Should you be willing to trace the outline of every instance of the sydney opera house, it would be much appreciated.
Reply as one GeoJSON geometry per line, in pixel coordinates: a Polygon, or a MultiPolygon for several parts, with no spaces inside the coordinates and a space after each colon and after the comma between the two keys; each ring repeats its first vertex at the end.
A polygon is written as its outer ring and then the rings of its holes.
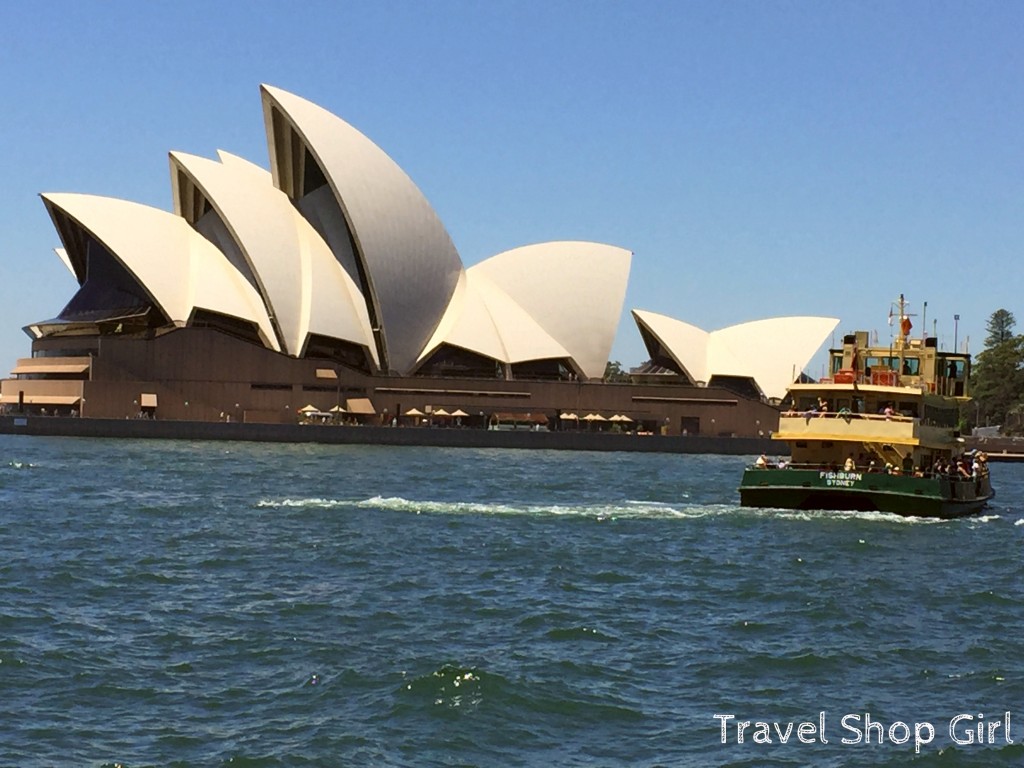
{"type": "Polygon", "coordinates": [[[465,427],[504,423],[577,429],[581,419],[615,419],[631,429],[672,433],[757,435],[776,423],[776,403],[839,322],[834,318],[786,317],[742,324],[710,333],[664,315],[634,309],[633,316],[651,359],[621,382],[603,382],[625,295],[632,253],[622,247],[582,241],[546,242],[512,249],[466,267],[440,219],[415,184],[386,153],[348,123],[303,98],[270,86],[260,88],[271,170],[224,151],[212,159],[174,151],[169,154],[173,212],[88,193],[48,193],[41,196],[61,242],[57,252],[80,286],[58,315],[26,326],[33,348],[0,384],[0,404],[7,410],[93,417],[294,423],[303,408],[366,423],[409,423],[452,412],[465,427]]]}

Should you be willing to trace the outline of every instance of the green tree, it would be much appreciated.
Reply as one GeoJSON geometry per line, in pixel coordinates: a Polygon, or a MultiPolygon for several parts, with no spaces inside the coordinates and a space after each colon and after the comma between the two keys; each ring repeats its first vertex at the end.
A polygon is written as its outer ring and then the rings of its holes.
{"type": "Polygon", "coordinates": [[[1024,402],[1024,337],[1012,334],[1015,322],[1012,313],[1000,308],[991,316],[987,328],[986,348],[979,354],[972,373],[972,395],[976,401],[975,413],[978,423],[1009,426],[1011,422],[1010,415],[1020,413],[1020,407],[1024,402]]]}
{"type": "Polygon", "coordinates": [[[991,315],[987,325],[987,336],[984,344],[986,348],[993,348],[1005,341],[1010,340],[1013,336],[1013,329],[1015,326],[1015,319],[1013,314],[1007,310],[1003,309],[999,309],[991,315]]]}
{"type": "Polygon", "coordinates": [[[604,381],[609,382],[629,382],[628,372],[623,371],[620,361],[608,361],[605,372],[604,381]]]}

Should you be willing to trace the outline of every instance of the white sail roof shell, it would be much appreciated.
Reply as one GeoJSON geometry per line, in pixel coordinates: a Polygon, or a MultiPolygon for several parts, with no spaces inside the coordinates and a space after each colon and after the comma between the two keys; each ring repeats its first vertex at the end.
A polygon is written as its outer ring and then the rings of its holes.
{"type": "Polygon", "coordinates": [[[840,321],[836,318],[799,316],[771,318],[739,324],[708,333],[692,325],[661,314],[640,310],[633,310],[634,317],[639,326],[657,339],[668,354],[693,381],[709,381],[713,375],[751,377],[769,398],[781,398],[840,321]]]}
{"type": "Polygon", "coordinates": [[[282,350],[293,356],[301,355],[310,332],[364,345],[376,364],[377,356],[365,303],[358,288],[340,265],[324,241],[294,207],[286,195],[275,187],[269,172],[241,158],[225,152],[219,152],[220,162],[173,151],[170,155],[176,214],[182,215],[184,204],[176,170],[185,173],[215,209],[235,239],[257,281],[267,307],[280,332],[282,350]]]}
{"type": "Polygon", "coordinates": [[[75,268],[68,254],[66,249],[61,247],[62,248],[55,248],[54,252],[69,271],[77,280],[78,276],[75,271],[75,268]]]}
{"type": "Polygon", "coordinates": [[[469,268],[462,276],[445,315],[425,349],[418,362],[423,362],[442,344],[456,346],[503,363],[512,364],[535,360],[569,358],[567,350],[550,336],[528,313],[492,281],[474,268],[469,268]]]}
{"type": "Polygon", "coordinates": [[[470,270],[487,278],[524,310],[551,338],[565,349],[586,378],[597,379],[604,375],[623,305],[632,253],[625,249],[605,244],[577,241],[556,241],[524,246],[500,253],[474,266],[470,270]]]}
{"type": "Polygon", "coordinates": [[[263,85],[264,110],[275,182],[281,188],[271,108],[276,107],[303,140],[320,165],[349,226],[366,273],[370,294],[385,341],[389,368],[403,373],[409,371],[443,316],[462,273],[462,262],[444,226],[420,190],[393,160],[360,131],[318,105],[280,89],[263,85]]]}
{"type": "Polygon", "coordinates": [[[632,314],[641,331],[645,330],[653,336],[689,379],[691,383],[707,382],[709,378],[708,353],[710,334],[696,326],[667,316],[647,311],[633,309],[632,314]]]}
{"type": "Polygon", "coordinates": [[[240,272],[229,263],[221,252],[180,217],[169,212],[126,200],[93,195],[66,193],[49,193],[41,195],[47,206],[61,211],[87,231],[119,260],[173,323],[185,326],[195,308],[201,308],[255,323],[264,344],[275,351],[281,351],[272,324],[260,296],[240,272]]]}

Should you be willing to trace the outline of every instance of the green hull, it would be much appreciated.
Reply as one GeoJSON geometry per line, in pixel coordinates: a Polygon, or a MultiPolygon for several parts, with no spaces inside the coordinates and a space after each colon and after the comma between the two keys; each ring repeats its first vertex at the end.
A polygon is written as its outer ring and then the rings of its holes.
{"type": "Polygon", "coordinates": [[[907,516],[949,518],[960,517],[978,513],[993,495],[988,476],[977,479],[951,480],[945,477],[919,477],[870,473],[803,469],[750,469],[745,470],[739,491],[742,506],[787,509],[877,511],[907,516]]]}

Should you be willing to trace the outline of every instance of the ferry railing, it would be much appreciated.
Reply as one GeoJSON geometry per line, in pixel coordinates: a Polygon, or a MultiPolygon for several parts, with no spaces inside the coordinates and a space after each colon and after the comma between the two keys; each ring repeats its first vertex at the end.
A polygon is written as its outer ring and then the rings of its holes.
{"type": "Polygon", "coordinates": [[[790,410],[780,413],[782,417],[811,419],[816,418],[841,418],[847,421],[858,419],[886,421],[897,421],[912,422],[918,417],[895,413],[889,415],[883,414],[874,414],[845,411],[840,410],[836,412],[811,410],[807,411],[790,410]]]}
{"type": "Polygon", "coordinates": [[[759,466],[755,463],[749,466],[748,469],[769,472],[785,472],[791,470],[808,470],[818,472],[855,472],[865,474],[886,474],[890,475],[923,478],[938,478],[954,484],[961,484],[972,483],[989,474],[987,470],[977,477],[960,473],[954,475],[947,472],[936,472],[932,470],[923,470],[905,471],[895,467],[887,469],[883,466],[876,465],[867,467],[860,465],[851,470],[845,470],[842,466],[824,465],[820,463],[814,463],[785,462],[781,465],[777,463],[770,463],[765,466],[759,466]]]}

